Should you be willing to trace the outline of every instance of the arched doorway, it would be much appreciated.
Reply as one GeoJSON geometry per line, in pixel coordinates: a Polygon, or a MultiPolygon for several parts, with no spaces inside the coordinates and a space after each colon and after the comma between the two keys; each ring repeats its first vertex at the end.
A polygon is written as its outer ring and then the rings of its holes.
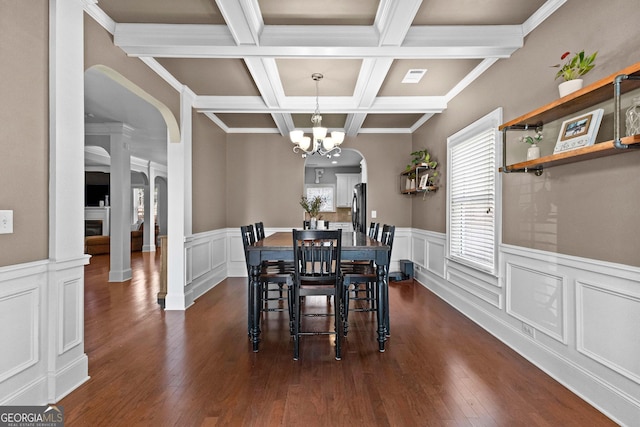
{"type": "Polygon", "coordinates": [[[352,203],[354,186],[358,183],[367,183],[367,172],[366,161],[363,155],[357,150],[349,148],[342,148],[341,156],[329,158],[317,155],[310,155],[305,158],[303,177],[305,195],[322,194],[331,200],[321,213],[321,219],[328,221],[332,224],[345,230],[352,230],[352,203]]]}
{"type": "MultiPolygon", "coordinates": [[[[117,282],[131,279],[131,245],[133,228],[139,228],[142,221],[134,211],[139,210],[150,225],[142,228],[144,232],[144,243],[140,250],[155,251],[155,215],[151,215],[157,205],[153,184],[157,176],[167,177],[167,145],[169,141],[180,142],[180,133],[175,118],[166,106],[110,67],[97,65],[85,70],[85,146],[100,146],[109,154],[101,157],[102,165],[95,165],[96,157],[85,157],[85,168],[100,167],[108,172],[110,177],[109,187],[111,204],[109,208],[110,222],[110,267],[109,280],[117,282]],[[133,193],[137,187],[145,196],[134,200],[133,193]],[[145,202],[142,208],[136,203],[138,199],[145,202]]],[[[162,201],[167,204],[167,196],[162,201]]],[[[166,206],[161,207],[166,213],[166,206]]]]}

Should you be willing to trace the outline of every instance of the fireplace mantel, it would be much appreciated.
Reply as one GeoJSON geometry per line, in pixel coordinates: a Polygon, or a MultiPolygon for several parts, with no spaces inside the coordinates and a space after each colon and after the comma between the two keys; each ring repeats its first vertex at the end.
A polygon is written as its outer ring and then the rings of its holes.
{"type": "Polygon", "coordinates": [[[110,207],[85,207],[85,220],[102,220],[102,235],[106,236],[110,235],[110,207]]]}

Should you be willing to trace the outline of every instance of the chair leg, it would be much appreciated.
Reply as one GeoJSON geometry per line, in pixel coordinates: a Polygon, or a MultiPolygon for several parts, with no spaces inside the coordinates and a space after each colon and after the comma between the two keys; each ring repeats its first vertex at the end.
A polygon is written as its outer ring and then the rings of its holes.
{"type": "Polygon", "coordinates": [[[294,331],[293,335],[294,345],[294,360],[299,360],[299,350],[300,328],[300,313],[301,315],[300,300],[299,293],[294,286],[294,295],[293,299],[294,309],[293,329],[294,331]]]}
{"type": "Polygon", "coordinates": [[[336,346],[335,353],[336,351],[335,360],[341,360],[341,341],[343,333],[342,329],[343,325],[343,314],[344,310],[342,298],[342,292],[335,295],[335,308],[334,312],[335,318],[334,325],[336,337],[336,346]]]}

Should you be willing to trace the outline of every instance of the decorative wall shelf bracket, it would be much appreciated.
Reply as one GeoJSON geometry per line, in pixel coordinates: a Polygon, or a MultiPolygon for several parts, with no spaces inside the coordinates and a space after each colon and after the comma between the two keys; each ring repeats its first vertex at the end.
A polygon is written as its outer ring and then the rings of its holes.
{"type": "Polygon", "coordinates": [[[640,145],[634,145],[624,144],[621,142],[620,131],[621,98],[621,82],[625,80],[640,80],[640,76],[636,75],[629,75],[623,74],[616,76],[614,83],[614,101],[615,99],[614,108],[614,147],[617,149],[627,149],[631,148],[636,149],[640,148],[640,145]]]}

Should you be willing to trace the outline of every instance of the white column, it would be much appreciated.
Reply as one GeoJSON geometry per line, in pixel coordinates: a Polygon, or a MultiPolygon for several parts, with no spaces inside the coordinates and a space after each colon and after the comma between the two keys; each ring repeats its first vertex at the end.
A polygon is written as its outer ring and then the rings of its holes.
{"type": "Polygon", "coordinates": [[[184,87],[181,96],[181,143],[168,143],[168,251],[167,292],[165,303],[165,310],[184,310],[193,303],[193,297],[186,281],[187,276],[186,271],[185,237],[191,233],[191,158],[192,124],[192,106],[195,95],[188,88],[184,87]]]}
{"type": "Polygon", "coordinates": [[[142,252],[156,252],[155,237],[155,221],[153,213],[155,197],[155,182],[156,172],[152,162],[149,162],[147,170],[148,183],[145,187],[144,192],[144,210],[145,214],[144,219],[144,231],[142,252]]]}
{"type": "Polygon", "coordinates": [[[131,279],[132,275],[131,268],[131,214],[132,208],[131,191],[131,158],[129,137],[126,133],[124,125],[121,133],[112,133],[110,149],[111,159],[110,184],[111,216],[110,263],[109,282],[121,282],[131,279]]]}
{"type": "Polygon", "coordinates": [[[24,371],[29,377],[19,374],[13,378],[15,388],[22,390],[25,396],[31,391],[32,402],[55,402],[88,379],[88,359],[84,351],[84,266],[88,261],[88,256],[84,255],[84,86],[83,6],[80,0],[49,0],[49,190],[49,269],[46,286],[41,293],[38,308],[40,321],[32,326],[38,328],[37,337],[40,347],[33,355],[35,365],[24,371]]]}

